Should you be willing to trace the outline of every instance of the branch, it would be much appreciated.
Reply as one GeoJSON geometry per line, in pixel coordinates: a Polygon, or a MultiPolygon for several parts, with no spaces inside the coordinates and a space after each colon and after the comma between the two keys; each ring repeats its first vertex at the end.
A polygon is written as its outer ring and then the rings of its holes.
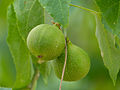
{"type": "Polygon", "coordinates": [[[32,81],[31,88],[30,90],[35,90],[38,78],[39,78],[40,74],[38,69],[36,69],[34,76],[32,81]]]}
{"type": "Polygon", "coordinates": [[[61,81],[60,85],[59,90],[61,90],[62,83],[64,75],[66,65],[67,59],[67,39],[64,40],[66,40],[65,45],[65,60],[63,69],[62,74],[61,81]]]}

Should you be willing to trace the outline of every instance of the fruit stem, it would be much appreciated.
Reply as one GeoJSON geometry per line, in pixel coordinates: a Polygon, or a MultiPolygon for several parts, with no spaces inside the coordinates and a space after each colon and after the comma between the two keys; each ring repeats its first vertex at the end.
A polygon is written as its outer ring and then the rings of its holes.
{"type": "Polygon", "coordinates": [[[56,23],[52,21],[52,25],[53,24],[59,28],[61,31],[61,25],[60,24],[56,22],[56,23]]]}
{"type": "Polygon", "coordinates": [[[61,90],[62,83],[64,75],[66,65],[67,59],[67,38],[65,38],[66,42],[65,40],[65,60],[63,69],[61,79],[59,90],[61,90]]]}
{"type": "Polygon", "coordinates": [[[32,81],[31,88],[30,90],[35,90],[37,83],[38,77],[39,79],[40,74],[38,69],[36,69],[35,72],[34,76],[32,81]]]}

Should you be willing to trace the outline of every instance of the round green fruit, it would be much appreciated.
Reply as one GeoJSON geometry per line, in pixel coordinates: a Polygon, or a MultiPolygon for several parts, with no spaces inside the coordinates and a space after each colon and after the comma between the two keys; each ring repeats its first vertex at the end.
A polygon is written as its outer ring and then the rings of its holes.
{"type": "Polygon", "coordinates": [[[61,54],[64,49],[65,45],[65,40],[64,36],[62,32],[58,27],[46,24],[42,24],[40,25],[39,25],[32,29],[29,34],[27,38],[27,45],[32,54],[39,58],[40,60],[49,61],[47,60],[52,60],[56,58],[61,54]]]}
{"type": "MultiPolygon", "coordinates": [[[[74,45],[70,42],[68,42],[67,47],[67,61],[65,71],[63,80],[66,81],[75,81],[79,80],[87,75],[88,72],[90,68],[90,61],[89,56],[84,52],[86,51],[84,51],[80,48],[75,45],[74,45]]],[[[63,51],[63,52],[57,59],[53,61],[53,65],[56,76],[60,79],[62,75],[63,65],[64,67],[65,55],[65,51],[63,51]]]]}

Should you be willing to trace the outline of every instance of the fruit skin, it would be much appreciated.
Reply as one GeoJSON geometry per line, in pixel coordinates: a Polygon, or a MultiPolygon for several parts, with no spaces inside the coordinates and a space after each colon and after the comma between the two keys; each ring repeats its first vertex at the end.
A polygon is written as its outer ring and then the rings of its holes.
{"type": "Polygon", "coordinates": [[[59,29],[58,28],[58,27],[46,24],[43,24],[39,25],[32,29],[29,34],[27,38],[27,45],[32,54],[39,58],[39,59],[43,61],[43,60],[45,61],[52,60],[56,58],[61,54],[64,49],[65,45],[65,39],[63,34],[61,30],[59,29]]]}
{"type": "MultiPolygon", "coordinates": [[[[66,81],[75,81],[79,80],[87,75],[88,72],[90,68],[90,60],[88,56],[85,52],[86,51],[84,51],[80,48],[75,45],[73,45],[70,41],[67,45],[67,61],[65,71],[63,80],[66,81]]],[[[57,59],[53,61],[53,65],[56,76],[60,79],[61,79],[62,73],[63,68],[65,59],[65,51],[63,51],[63,52],[57,59]]]]}

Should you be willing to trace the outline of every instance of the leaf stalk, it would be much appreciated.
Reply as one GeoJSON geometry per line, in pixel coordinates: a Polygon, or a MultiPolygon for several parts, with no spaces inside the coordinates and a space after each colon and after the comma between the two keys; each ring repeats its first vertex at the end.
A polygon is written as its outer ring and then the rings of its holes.
{"type": "Polygon", "coordinates": [[[79,8],[89,12],[96,15],[97,14],[102,12],[99,12],[86,8],[85,7],[72,4],[68,4],[71,6],[79,8]]]}

